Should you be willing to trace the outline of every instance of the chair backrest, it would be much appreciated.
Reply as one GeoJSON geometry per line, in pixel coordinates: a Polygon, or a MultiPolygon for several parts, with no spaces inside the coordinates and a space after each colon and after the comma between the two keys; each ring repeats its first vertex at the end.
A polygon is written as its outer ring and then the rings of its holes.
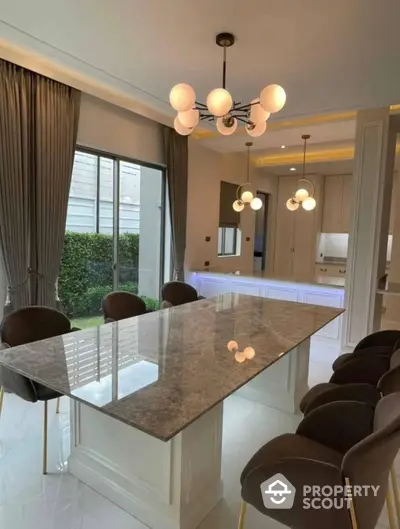
{"type": "Polygon", "coordinates": [[[132,293],[115,291],[117,292],[112,292],[105,296],[102,301],[102,309],[105,320],[111,319],[116,321],[144,314],[146,313],[146,304],[140,297],[132,293]]]}
{"type": "Polygon", "coordinates": [[[342,470],[343,476],[349,478],[351,485],[379,487],[375,496],[370,488],[368,496],[354,496],[354,501],[357,518],[358,529],[374,529],[379,517],[385,501],[390,470],[400,447],[400,393],[393,393],[380,400],[375,410],[374,421],[374,432],[352,447],[345,455],[342,462],[342,470]]]}
{"type": "Polygon", "coordinates": [[[161,297],[162,301],[166,301],[170,303],[174,306],[180,305],[198,300],[198,294],[196,290],[192,286],[187,284],[183,282],[176,281],[172,281],[164,284],[161,289],[161,297]]]}
{"type": "Polygon", "coordinates": [[[330,379],[331,383],[343,384],[352,383],[365,383],[370,384],[376,387],[382,375],[390,369],[390,358],[386,356],[381,356],[378,354],[374,354],[374,352],[378,352],[385,347],[372,347],[364,350],[366,354],[360,355],[356,355],[341,365],[333,374],[330,379]]]}
{"type": "Polygon", "coordinates": [[[400,340],[400,330],[382,330],[370,334],[361,340],[357,345],[354,350],[354,351],[371,347],[378,346],[390,346],[394,348],[397,341],[400,340]]]}
{"type": "Polygon", "coordinates": [[[390,368],[380,379],[377,386],[378,390],[384,395],[388,395],[395,392],[400,392],[400,350],[396,350],[392,355],[390,361],[390,368]]]}
{"type": "Polygon", "coordinates": [[[1,341],[6,343],[12,347],[61,335],[70,332],[71,328],[70,320],[62,313],[58,310],[42,306],[29,306],[15,311],[6,316],[1,323],[0,332],[1,341]]]}

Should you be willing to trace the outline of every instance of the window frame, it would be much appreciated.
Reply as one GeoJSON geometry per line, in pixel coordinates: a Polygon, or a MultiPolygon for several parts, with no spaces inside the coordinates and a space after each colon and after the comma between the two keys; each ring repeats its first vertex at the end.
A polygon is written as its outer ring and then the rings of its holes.
{"type": "Polygon", "coordinates": [[[218,248],[219,246],[219,230],[221,230],[221,254],[218,250],[218,257],[230,257],[238,255],[238,232],[239,228],[231,226],[218,226],[218,248]],[[226,240],[226,229],[234,229],[233,240],[233,252],[225,252],[226,240]]]}
{"type": "Polygon", "coordinates": [[[165,267],[166,221],[166,216],[167,210],[166,206],[167,196],[167,173],[165,165],[148,162],[98,149],[87,147],[77,144],[74,150],[74,156],[76,151],[97,156],[96,207],[95,232],[99,234],[100,214],[100,157],[110,158],[113,162],[113,191],[114,195],[113,204],[113,239],[115,255],[114,266],[114,285],[118,285],[119,280],[118,276],[119,268],[119,236],[114,236],[119,234],[119,214],[120,198],[119,194],[120,178],[120,162],[125,162],[161,171],[162,180],[161,187],[161,207],[160,246],[159,281],[160,289],[163,284],[165,279],[165,275],[164,271],[165,267]]]}

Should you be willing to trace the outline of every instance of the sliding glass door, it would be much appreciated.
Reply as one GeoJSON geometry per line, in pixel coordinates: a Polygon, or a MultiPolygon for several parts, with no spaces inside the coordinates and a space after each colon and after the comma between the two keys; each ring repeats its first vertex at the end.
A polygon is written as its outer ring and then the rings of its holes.
{"type": "Polygon", "coordinates": [[[149,307],[157,308],[159,300],[159,290],[163,279],[165,236],[165,174],[161,168],[148,166],[111,156],[80,150],[76,151],[69,199],[64,250],[59,281],[59,297],[65,311],[75,324],[82,328],[102,323],[101,300],[107,293],[117,290],[132,292],[143,297],[149,307]]]}

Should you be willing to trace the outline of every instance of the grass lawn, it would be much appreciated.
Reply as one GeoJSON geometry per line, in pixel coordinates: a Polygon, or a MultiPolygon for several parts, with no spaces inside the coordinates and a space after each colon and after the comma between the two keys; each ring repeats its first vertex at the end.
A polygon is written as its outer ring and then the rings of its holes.
{"type": "Polygon", "coordinates": [[[81,329],[84,329],[104,324],[104,321],[103,316],[87,316],[89,317],[78,318],[71,320],[72,324],[73,327],[77,327],[81,329]]]}

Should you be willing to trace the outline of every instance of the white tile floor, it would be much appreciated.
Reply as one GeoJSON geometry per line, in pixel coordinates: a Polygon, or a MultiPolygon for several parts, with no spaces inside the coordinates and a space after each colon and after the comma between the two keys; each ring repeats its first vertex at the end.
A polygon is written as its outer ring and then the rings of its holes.
{"type": "MultiPolygon", "coordinates": [[[[144,525],[68,474],[66,464],[69,447],[69,424],[68,399],[62,398],[61,413],[56,415],[54,401],[49,408],[49,475],[42,477],[41,472],[41,430],[43,405],[26,403],[12,395],[6,394],[0,424],[0,529],[147,529],[144,525]]],[[[251,455],[264,443],[275,436],[295,429],[301,417],[288,414],[232,396],[225,401],[224,413],[223,464],[224,498],[202,523],[199,529],[236,529],[240,502],[239,476],[243,467],[251,455]]],[[[310,367],[310,385],[329,379],[331,361],[335,356],[334,352],[324,348],[313,346],[310,367]]],[[[263,516],[249,507],[244,529],[278,529],[283,527],[263,516]]],[[[384,512],[378,529],[388,528],[384,512]]]]}

